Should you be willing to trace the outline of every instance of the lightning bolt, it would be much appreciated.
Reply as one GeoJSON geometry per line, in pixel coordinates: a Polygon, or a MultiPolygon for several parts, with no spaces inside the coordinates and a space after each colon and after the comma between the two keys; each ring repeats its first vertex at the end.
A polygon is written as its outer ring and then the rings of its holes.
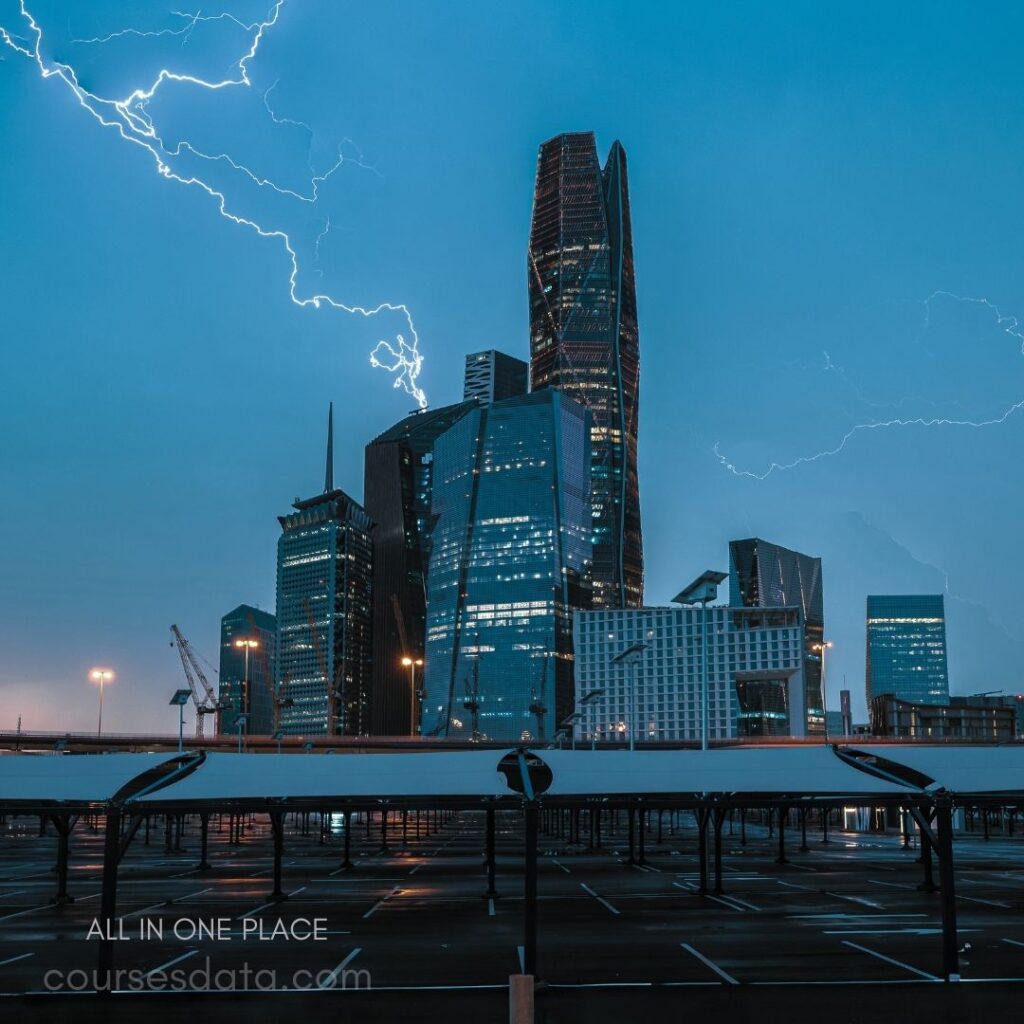
{"type": "MultiPolygon", "coordinates": [[[[212,92],[236,88],[253,89],[248,66],[255,59],[265,34],[277,24],[286,0],[276,0],[263,20],[247,24],[230,14],[208,15],[171,12],[186,21],[182,27],[162,30],[122,29],[102,37],[73,41],[81,45],[99,45],[123,37],[183,36],[183,46],[199,23],[229,19],[249,37],[248,49],[231,65],[226,77],[210,80],[162,68],[148,85],[138,87],[122,98],[97,95],[82,85],[72,65],[43,56],[44,32],[24,0],[18,0],[24,35],[0,24],[0,40],[17,53],[35,62],[43,80],[58,79],[68,88],[78,102],[102,127],[115,129],[121,139],[150,153],[159,176],[182,185],[199,189],[213,199],[222,218],[282,245],[290,266],[287,289],[292,303],[303,308],[331,308],[370,319],[384,312],[401,314],[407,329],[392,340],[380,339],[370,355],[370,365],[386,369],[395,375],[394,385],[412,396],[421,408],[426,408],[427,398],[418,381],[423,362],[414,321],[406,304],[386,302],[370,307],[347,304],[325,292],[301,293],[299,285],[300,265],[296,247],[286,230],[266,226],[231,209],[225,191],[196,174],[176,171],[172,161],[186,152],[201,160],[225,164],[259,187],[307,204],[317,203],[320,187],[346,162],[343,150],[347,139],[340,143],[336,162],[322,174],[312,176],[308,195],[276,184],[224,153],[208,155],[184,140],[169,146],[159,134],[147,106],[167,84],[187,85],[212,92]]],[[[294,124],[312,132],[308,125],[276,116],[268,103],[273,86],[262,94],[264,104],[275,123],[294,124]]],[[[355,162],[365,167],[360,153],[355,162]]]]}
{"type": "MultiPolygon", "coordinates": [[[[1024,398],[1008,406],[1000,415],[982,420],[958,419],[939,416],[933,417],[895,418],[858,423],[845,432],[835,446],[793,460],[787,463],[771,462],[765,470],[758,472],[739,468],[722,453],[719,441],[713,445],[713,452],[720,465],[735,476],[763,481],[773,474],[798,468],[840,454],[856,436],[874,431],[883,431],[895,428],[918,427],[928,428],[943,427],[964,427],[978,429],[1001,425],[1024,407],[1024,398]]],[[[945,290],[936,290],[924,301],[926,330],[930,323],[931,305],[936,298],[946,298],[952,301],[979,305],[995,314],[997,325],[1018,342],[1024,356],[1024,326],[1017,317],[1004,313],[987,298],[964,296],[945,290]]],[[[824,370],[840,370],[825,352],[826,364],[824,370]]]]}

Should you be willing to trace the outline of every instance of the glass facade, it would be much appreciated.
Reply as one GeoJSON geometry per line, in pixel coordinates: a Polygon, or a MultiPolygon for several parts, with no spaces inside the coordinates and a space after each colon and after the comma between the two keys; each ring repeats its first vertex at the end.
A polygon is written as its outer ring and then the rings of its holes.
{"type": "Polygon", "coordinates": [[[874,698],[891,695],[900,700],[916,704],[945,704],[949,702],[949,691],[943,594],[912,596],[868,596],[867,603],[866,697],[870,708],[874,698]]]}
{"type": "MultiPolygon", "coordinates": [[[[822,646],[824,634],[823,590],[821,560],[756,538],[730,542],[730,605],[749,608],[798,607],[802,612],[805,633],[804,698],[805,730],[808,735],[823,735],[825,727],[822,686],[822,646]]],[[[794,735],[802,734],[798,729],[791,729],[794,735]]]]}
{"type": "Polygon", "coordinates": [[[279,539],[277,579],[278,681],[280,695],[294,703],[281,709],[281,729],[286,735],[365,734],[369,732],[369,703],[372,667],[371,633],[372,615],[372,562],[371,521],[367,513],[341,490],[334,489],[314,498],[294,503],[295,512],[278,518],[283,532],[279,539]]]}
{"type": "Polygon", "coordinates": [[[572,612],[590,601],[590,417],[586,410],[566,395],[548,389],[474,409],[438,438],[434,445],[432,519],[429,565],[423,735],[511,739],[551,737],[571,710],[573,677],[572,612]]]}
{"type": "Polygon", "coordinates": [[[496,350],[487,350],[466,355],[463,399],[476,398],[484,402],[489,403],[525,394],[528,390],[529,367],[527,363],[496,350]]]}
{"type": "MultiPolygon", "coordinates": [[[[365,449],[364,497],[366,510],[373,522],[373,653],[371,715],[371,732],[375,735],[407,735],[413,731],[409,668],[402,665],[402,658],[423,659],[426,609],[426,573],[428,564],[434,441],[478,405],[474,400],[408,416],[373,440],[365,449]]],[[[422,684],[421,671],[417,670],[416,689],[422,684]]]]}
{"type": "Polygon", "coordinates": [[[276,620],[273,615],[252,606],[241,605],[222,617],[219,668],[219,700],[223,706],[219,714],[219,733],[228,734],[237,732],[237,716],[244,712],[250,716],[244,727],[244,733],[254,735],[271,735],[274,730],[274,697],[276,654],[276,620]],[[242,649],[235,646],[237,640],[246,644],[242,649]]]}
{"type": "Polygon", "coordinates": [[[535,390],[551,386],[565,391],[591,412],[593,581],[594,607],[639,607],[643,602],[643,557],[637,465],[639,366],[638,329],[625,151],[615,141],[603,170],[599,164],[594,135],[590,132],[562,134],[542,144],[539,151],[528,258],[531,346],[531,387],[535,390]]]}

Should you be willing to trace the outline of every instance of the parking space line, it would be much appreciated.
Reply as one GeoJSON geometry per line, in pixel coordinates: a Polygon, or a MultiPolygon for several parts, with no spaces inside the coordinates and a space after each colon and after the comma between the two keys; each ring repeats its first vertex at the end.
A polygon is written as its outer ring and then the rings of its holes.
{"type": "Polygon", "coordinates": [[[1010,904],[1002,902],[967,896],[960,894],[956,894],[959,899],[1004,909],[1011,909],[1010,904]]]}
{"type": "Polygon", "coordinates": [[[906,890],[913,890],[914,886],[907,884],[886,882],[881,880],[867,879],[870,884],[906,890]]]}
{"type": "Polygon", "coordinates": [[[776,879],[778,884],[787,887],[805,891],[814,891],[810,887],[794,883],[784,881],[780,879],[776,879]]]}
{"type": "Polygon", "coordinates": [[[571,873],[570,869],[565,866],[558,861],[558,858],[551,858],[553,864],[560,868],[563,872],[567,873],[571,873]]]}
{"type": "Polygon", "coordinates": [[[494,899],[491,898],[488,900],[489,916],[495,916],[496,912],[494,899]]]}
{"type": "Polygon", "coordinates": [[[401,888],[399,886],[395,886],[391,892],[382,898],[363,915],[363,919],[367,919],[371,916],[386,902],[393,896],[401,892],[401,888]]]}
{"type": "Polygon", "coordinates": [[[0,894],[0,899],[18,895],[25,894],[29,890],[16,890],[11,892],[7,892],[0,894]]]}
{"type": "Polygon", "coordinates": [[[2,916],[0,916],[0,921],[8,920],[28,914],[51,906],[51,904],[44,904],[39,906],[34,907],[2,916]]]}
{"type": "Polygon", "coordinates": [[[28,952],[0,961],[0,967],[34,956],[35,952],[28,952]]]}
{"type": "Polygon", "coordinates": [[[1015,946],[1024,947],[1024,942],[1008,938],[1003,938],[1001,941],[1005,943],[1010,944],[1015,946]]]}
{"type": "MultiPolygon", "coordinates": [[[[235,918],[235,920],[241,920],[253,915],[272,906],[279,905],[281,901],[276,900],[272,900],[235,918]]],[[[306,886],[303,886],[287,894],[288,898],[306,889],[306,886]]]]}
{"type": "Polygon", "coordinates": [[[830,896],[843,900],[853,902],[879,910],[885,910],[884,906],[876,902],[863,898],[829,891],[824,894],[830,896]]]}
{"type": "Polygon", "coordinates": [[[192,949],[161,965],[152,969],[143,976],[147,979],[154,974],[164,971],[189,958],[197,954],[200,951],[197,949],[192,949]]]}
{"type": "Polygon", "coordinates": [[[707,898],[712,900],[737,912],[743,913],[746,912],[743,908],[725,898],[709,894],[705,894],[707,898]]]}
{"type": "Polygon", "coordinates": [[[699,960],[721,977],[726,983],[733,984],[739,984],[736,978],[731,975],[724,970],[689,944],[685,943],[680,943],[681,947],[699,960]]]}
{"type": "Polygon", "coordinates": [[[584,883],[580,883],[582,888],[591,896],[605,907],[612,913],[618,916],[621,912],[605,899],[596,893],[594,890],[584,883]]]}
{"type": "Polygon", "coordinates": [[[343,971],[351,961],[355,959],[361,951],[362,947],[356,947],[332,970],[328,976],[319,983],[319,989],[333,988],[333,984],[339,973],[343,971]]]}
{"type": "Polygon", "coordinates": [[[847,940],[843,940],[843,944],[908,971],[921,977],[931,981],[940,981],[941,979],[934,975],[885,955],[869,948],[847,940]]]}

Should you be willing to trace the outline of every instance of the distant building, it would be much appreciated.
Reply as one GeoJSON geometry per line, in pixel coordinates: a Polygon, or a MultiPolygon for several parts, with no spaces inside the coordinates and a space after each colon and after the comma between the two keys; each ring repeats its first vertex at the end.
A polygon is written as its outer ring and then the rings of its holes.
{"type": "Polygon", "coordinates": [[[792,734],[821,735],[825,726],[824,701],[821,672],[824,629],[822,570],[821,559],[803,554],[757,538],[730,541],[730,604],[735,607],[799,607],[802,614],[804,633],[804,699],[805,729],[792,734]]]}
{"type": "Polygon", "coordinates": [[[293,513],[278,517],[282,530],[278,543],[277,591],[278,677],[281,695],[293,703],[281,711],[281,729],[287,735],[366,734],[369,730],[369,705],[372,670],[372,520],[361,506],[333,484],[333,416],[329,416],[327,464],[323,494],[304,500],[295,499],[293,513]]]}
{"type": "Polygon", "coordinates": [[[434,448],[423,727],[424,735],[470,737],[474,731],[490,738],[516,741],[523,737],[550,737],[572,708],[572,613],[590,601],[591,511],[589,502],[590,418],[585,409],[560,391],[548,389],[473,409],[436,440],[434,448]]]}
{"type": "Polygon", "coordinates": [[[916,703],[902,700],[891,694],[875,696],[870,705],[874,735],[882,737],[896,737],[923,740],[946,738],[1006,742],[1020,738],[1018,719],[1018,697],[953,697],[942,703],[916,703]]]}
{"type": "Polygon", "coordinates": [[[478,399],[486,404],[526,394],[529,384],[529,365],[525,362],[494,349],[468,354],[465,361],[464,400],[478,399]]]}
{"type": "Polygon", "coordinates": [[[270,735],[274,730],[274,698],[276,654],[276,620],[274,615],[243,603],[221,619],[219,678],[219,698],[222,708],[219,714],[219,733],[230,734],[237,730],[237,715],[245,713],[250,716],[244,727],[244,733],[255,735],[270,735]],[[244,642],[244,647],[236,646],[236,642],[244,642]]]}
{"type": "MultiPolygon", "coordinates": [[[[438,437],[478,405],[475,399],[463,403],[409,415],[369,443],[365,450],[364,504],[374,526],[373,655],[370,733],[377,735],[406,735],[419,730],[419,721],[413,722],[409,667],[402,666],[402,658],[424,659],[426,599],[426,573],[428,568],[434,443],[438,437]]],[[[422,685],[422,668],[416,670],[416,688],[422,685]]]]}
{"type": "Polygon", "coordinates": [[[949,704],[949,692],[943,595],[918,595],[914,596],[871,596],[867,597],[866,624],[867,641],[866,662],[866,697],[870,709],[875,698],[888,695],[913,704],[949,704]]]}
{"type": "Polygon", "coordinates": [[[532,390],[556,387],[584,405],[592,414],[593,607],[640,607],[643,603],[644,568],[637,463],[639,392],[639,341],[630,211],[625,150],[616,140],[602,169],[593,132],[561,133],[539,147],[528,254],[532,390]]]}

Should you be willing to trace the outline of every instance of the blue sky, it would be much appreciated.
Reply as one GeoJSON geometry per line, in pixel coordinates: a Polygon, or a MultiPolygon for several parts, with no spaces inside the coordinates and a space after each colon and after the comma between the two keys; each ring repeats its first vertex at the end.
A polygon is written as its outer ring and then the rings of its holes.
{"type": "MultiPolygon", "coordinates": [[[[713,449],[750,474],[837,447],[852,426],[897,418],[988,422],[1024,398],[1023,329],[985,305],[934,293],[989,300],[1005,317],[1024,316],[1020,235],[1024,136],[1018,46],[1024,15],[1016,5],[864,4],[838,9],[815,4],[415,3],[342,4],[291,1],[249,65],[252,89],[163,88],[147,110],[165,137],[232,157],[294,192],[345,155],[314,206],[252,185],[221,162],[202,166],[243,215],[288,232],[299,258],[298,295],[325,291],[346,304],[406,303],[419,331],[424,386],[432,405],[459,398],[464,352],[492,346],[527,355],[526,247],[537,143],[561,130],[596,130],[602,152],[619,137],[629,157],[642,351],[640,467],[649,603],[663,602],[704,567],[725,568],[730,538],[758,535],[823,557],[832,700],[844,677],[862,707],[865,594],[947,591],[952,690],[1024,689],[1019,587],[1022,411],[988,427],[914,426],[860,430],[839,453],[755,480],[724,468],[713,449]]],[[[399,314],[366,318],[292,303],[283,246],[224,219],[206,193],[160,178],[148,153],[97,124],[62,83],[7,46],[0,50],[0,289],[4,400],[0,407],[0,623],[0,726],[90,728],[96,704],[84,676],[94,663],[118,669],[105,727],[172,729],[168,697],[181,681],[168,630],[172,621],[215,663],[220,615],[244,600],[273,608],[276,515],[320,486],[326,402],[336,401],[336,480],[360,498],[363,443],[413,407],[367,359],[376,342],[405,329],[399,314]]],[[[123,30],[181,29],[161,4],[28,4],[45,30],[44,56],[71,64],[91,92],[122,97],[167,65],[203,77],[227,75],[248,42],[226,18],[183,35],[123,36],[104,44],[71,42],[123,30]]],[[[24,34],[16,3],[0,0],[0,26],[24,34]]],[[[245,22],[266,16],[265,1],[223,7],[245,22]]]]}

